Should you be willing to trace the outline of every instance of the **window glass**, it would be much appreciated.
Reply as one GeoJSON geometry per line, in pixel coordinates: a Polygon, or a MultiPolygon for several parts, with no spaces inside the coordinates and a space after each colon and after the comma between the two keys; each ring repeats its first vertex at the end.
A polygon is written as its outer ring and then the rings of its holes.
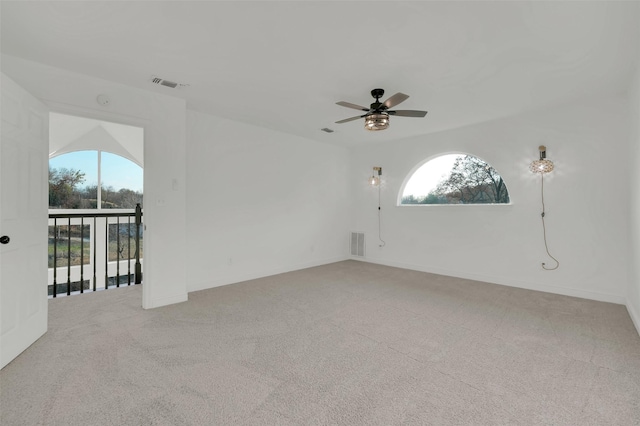
{"type": "Polygon", "coordinates": [[[97,207],[98,156],[98,151],[77,151],[51,158],[49,162],[49,209],[92,209],[97,207]]]}
{"type": "Polygon", "coordinates": [[[447,154],[435,158],[427,162],[415,171],[405,185],[401,199],[400,205],[456,204],[508,204],[510,200],[506,185],[503,179],[493,167],[478,157],[462,154],[447,154]]]}
{"type": "Polygon", "coordinates": [[[102,200],[100,208],[107,209],[115,208],[122,209],[134,209],[137,203],[143,204],[143,169],[135,163],[121,156],[102,151],[76,151],[51,158],[49,162],[49,209],[98,209],[98,199],[102,200]],[[98,188],[102,189],[98,195],[98,188]]]}
{"type": "Polygon", "coordinates": [[[142,205],[143,183],[143,169],[132,161],[120,156],[106,152],[101,152],[102,208],[123,208],[130,209],[135,208],[137,203],[142,205]]]}

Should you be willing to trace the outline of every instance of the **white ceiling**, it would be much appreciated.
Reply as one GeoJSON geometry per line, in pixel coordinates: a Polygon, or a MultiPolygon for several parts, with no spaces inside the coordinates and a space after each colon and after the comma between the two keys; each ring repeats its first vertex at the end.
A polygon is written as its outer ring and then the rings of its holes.
{"type": "Polygon", "coordinates": [[[309,1],[287,2],[144,1],[26,2],[1,1],[1,52],[187,100],[188,108],[324,142],[345,145],[390,140],[449,129],[595,95],[623,92],[629,86],[632,69],[639,62],[639,2],[478,2],[351,2],[309,1]],[[377,86],[386,90],[385,98],[399,91],[412,96],[396,108],[429,110],[425,118],[392,117],[390,129],[382,132],[366,132],[361,121],[335,125],[334,121],[357,115],[358,111],[334,105],[341,100],[367,106],[372,100],[369,91],[377,86]],[[149,83],[152,75],[191,86],[174,90],[149,83]],[[325,126],[336,130],[330,135],[319,130],[325,126]]]}

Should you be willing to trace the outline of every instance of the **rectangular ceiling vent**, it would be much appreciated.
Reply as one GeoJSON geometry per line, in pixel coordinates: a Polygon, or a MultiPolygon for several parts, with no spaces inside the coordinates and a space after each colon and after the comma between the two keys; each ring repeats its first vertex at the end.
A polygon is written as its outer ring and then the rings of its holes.
{"type": "Polygon", "coordinates": [[[350,245],[351,255],[354,256],[365,257],[365,245],[364,243],[365,233],[351,232],[351,241],[350,245]]]}
{"type": "Polygon", "coordinates": [[[185,87],[190,85],[187,84],[178,83],[164,79],[154,76],[152,76],[151,82],[159,85],[175,89],[176,88],[180,88],[185,87]]]}

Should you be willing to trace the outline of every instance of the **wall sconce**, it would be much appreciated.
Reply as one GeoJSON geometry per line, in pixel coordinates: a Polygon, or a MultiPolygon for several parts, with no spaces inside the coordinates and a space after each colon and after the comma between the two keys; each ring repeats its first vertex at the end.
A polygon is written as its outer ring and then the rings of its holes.
{"type": "Polygon", "coordinates": [[[541,199],[542,209],[541,216],[544,244],[547,255],[557,263],[554,267],[547,267],[544,262],[540,263],[544,270],[556,270],[559,266],[559,261],[549,253],[546,234],[545,215],[544,186],[544,174],[549,173],[554,169],[554,164],[550,160],[546,159],[546,147],[542,144],[539,148],[540,155],[539,159],[534,161],[530,164],[529,169],[534,173],[539,173],[541,177],[541,199]]]}
{"type": "Polygon", "coordinates": [[[373,167],[373,171],[374,171],[373,175],[370,177],[368,181],[371,186],[379,186],[380,184],[380,177],[382,173],[382,168],[380,167],[373,167]],[[377,171],[377,176],[376,174],[377,171]]]}
{"type": "Polygon", "coordinates": [[[546,147],[543,145],[539,146],[540,155],[539,159],[532,162],[529,167],[532,172],[535,173],[545,174],[551,172],[554,168],[554,164],[550,160],[546,159],[546,147]]]}

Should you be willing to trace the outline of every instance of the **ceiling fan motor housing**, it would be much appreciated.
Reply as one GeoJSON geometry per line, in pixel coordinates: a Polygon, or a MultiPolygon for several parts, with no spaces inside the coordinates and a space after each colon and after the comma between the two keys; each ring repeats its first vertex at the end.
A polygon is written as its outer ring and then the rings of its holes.
{"type": "Polygon", "coordinates": [[[383,96],[384,95],[384,91],[383,89],[377,88],[378,89],[374,89],[371,91],[371,95],[377,100],[383,96]]]}

